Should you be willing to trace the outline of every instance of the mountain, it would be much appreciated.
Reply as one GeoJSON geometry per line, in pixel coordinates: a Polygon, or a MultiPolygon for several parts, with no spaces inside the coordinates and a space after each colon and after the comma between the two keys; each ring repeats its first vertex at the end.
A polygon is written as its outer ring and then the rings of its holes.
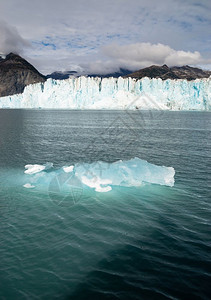
{"type": "Polygon", "coordinates": [[[10,53],[4,58],[1,57],[0,62],[0,97],[21,93],[22,93],[24,89],[27,85],[40,82],[46,82],[46,77],[38,72],[33,66],[24,59],[18,55],[13,53],[10,53]]]}
{"type": "Polygon", "coordinates": [[[152,65],[152,66],[145,68],[139,70],[132,73],[130,70],[121,68],[119,71],[113,73],[103,74],[98,73],[94,74],[87,74],[77,73],[76,71],[58,72],[54,72],[46,77],[49,78],[57,79],[61,80],[69,78],[69,76],[73,76],[78,77],[82,75],[93,77],[109,78],[110,77],[118,78],[119,76],[126,78],[130,77],[140,79],[144,77],[155,78],[160,78],[164,80],[169,79],[181,79],[194,80],[198,78],[207,78],[211,75],[211,71],[206,71],[199,68],[190,67],[188,65],[180,67],[172,67],[170,68],[166,65],[160,66],[152,65]]]}
{"type": "Polygon", "coordinates": [[[124,76],[125,78],[130,77],[138,79],[140,79],[144,77],[155,78],[160,78],[164,80],[169,79],[181,79],[194,80],[198,78],[207,78],[211,75],[211,71],[206,71],[201,69],[188,66],[188,65],[180,67],[172,67],[170,68],[166,65],[160,66],[152,65],[152,66],[145,68],[141,69],[137,71],[124,76]]]}
{"type": "Polygon", "coordinates": [[[105,74],[89,74],[88,76],[92,77],[96,77],[107,78],[112,77],[117,78],[121,76],[122,77],[123,77],[131,73],[131,71],[127,69],[120,68],[120,70],[116,72],[105,74]]]}
{"type": "Polygon", "coordinates": [[[180,67],[172,67],[171,69],[174,73],[177,76],[181,79],[194,80],[198,78],[209,78],[207,77],[211,76],[211,71],[201,70],[203,69],[191,67],[187,65],[186,66],[180,67]]]}
{"type": "Polygon", "coordinates": [[[50,74],[45,77],[54,79],[58,80],[61,80],[69,78],[71,76],[78,77],[84,75],[84,76],[95,77],[107,78],[112,77],[117,78],[121,76],[122,77],[127,75],[131,73],[131,71],[127,69],[120,68],[120,70],[116,72],[106,74],[94,73],[90,73],[86,74],[75,71],[67,71],[63,72],[57,71],[50,74]]]}
{"type": "Polygon", "coordinates": [[[77,71],[68,71],[64,72],[56,71],[46,76],[47,78],[51,78],[57,80],[62,80],[67,79],[71,76],[78,76],[78,75],[77,71]]]}

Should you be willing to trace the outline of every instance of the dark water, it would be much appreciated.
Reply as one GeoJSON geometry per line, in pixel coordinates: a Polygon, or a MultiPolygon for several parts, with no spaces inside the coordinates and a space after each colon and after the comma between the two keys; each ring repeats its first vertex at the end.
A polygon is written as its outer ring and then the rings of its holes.
{"type": "Polygon", "coordinates": [[[211,114],[198,112],[132,112],[78,111],[0,110],[0,216],[1,220],[0,235],[0,299],[210,299],[211,263],[211,114]],[[173,166],[176,172],[174,187],[147,184],[140,187],[116,187],[108,193],[98,193],[90,189],[83,190],[83,195],[77,203],[54,201],[49,195],[48,186],[44,192],[25,188],[18,184],[26,164],[41,164],[53,161],[55,169],[80,162],[85,162],[126,160],[134,157],[138,157],[156,165],[173,166]]]}

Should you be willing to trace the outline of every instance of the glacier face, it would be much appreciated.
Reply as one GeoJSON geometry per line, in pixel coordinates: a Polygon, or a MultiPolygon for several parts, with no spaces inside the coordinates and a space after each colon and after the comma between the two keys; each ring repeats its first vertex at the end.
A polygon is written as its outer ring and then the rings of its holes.
{"type": "Polygon", "coordinates": [[[211,110],[211,78],[205,79],[198,79],[193,81],[181,80],[167,80],[143,78],[139,80],[128,78],[103,78],[83,77],[71,78],[64,80],[57,80],[49,79],[44,83],[40,83],[27,86],[22,94],[19,94],[0,98],[0,108],[27,108],[72,109],[145,109],[170,110],[211,110]]]}

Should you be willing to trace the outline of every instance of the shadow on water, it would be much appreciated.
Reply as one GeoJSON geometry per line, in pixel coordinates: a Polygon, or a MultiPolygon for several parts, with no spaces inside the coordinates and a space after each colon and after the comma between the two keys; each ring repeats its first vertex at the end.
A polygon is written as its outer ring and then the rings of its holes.
{"type": "Polygon", "coordinates": [[[21,110],[0,110],[0,154],[1,152],[0,159],[0,167],[4,166],[13,165],[15,161],[19,158],[22,148],[21,140],[24,124],[24,112],[21,110]],[[14,145],[14,140],[15,142],[15,148],[14,145]]]}
{"type": "MultiPolygon", "coordinates": [[[[183,227],[188,220],[182,220],[184,217],[183,212],[177,219],[178,211],[169,213],[168,204],[155,207],[154,214],[153,227],[146,223],[145,231],[141,233],[141,237],[136,240],[126,242],[126,246],[107,252],[102,260],[93,267],[94,270],[88,273],[84,279],[77,287],[73,293],[65,298],[65,300],[76,299],[124,299],[126,300],[139,299],[209,299],[210,285],[210,272],[211,266],[209,258],[207,255],[208,247],[205,243],[204,245],[193,235],[188,237],[186,232],[183,227]]],[[[148,209],[152,209],[149,204],[148,209]]]]}
{"type": "MultiPolygon", "coordinates": [[[[185,259],[181,258],[179,265],[175,268],[173,261],[169,261],[169,257],[156,253],[148,253],[144,250],[131,245],[127,245],[123,249],[119,249],[110,253],[108,257],[99,262],[95,271],[90,272],[85,278],[83,283],[79,284],[77,288],[72,294],[65,298],[65,300],[76,299],[126,299],[184,299],[209,299],[209,279],[207,275],[202,273],[197,273],[186,268],[188,263],[185,259]]],[[[194,261],[195,268],[201,269],[201,261],[194,261]]],[[[168,243],[171,243],[170,238],[168,243]]]]}

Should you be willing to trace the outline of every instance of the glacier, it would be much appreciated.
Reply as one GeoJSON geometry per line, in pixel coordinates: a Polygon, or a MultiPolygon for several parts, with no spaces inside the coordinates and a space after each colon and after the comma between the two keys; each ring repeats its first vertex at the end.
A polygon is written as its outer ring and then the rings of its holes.
{"type": "Polygon", "coordinates": [[[0,98],[0,108],[51,109],[75,109],[79,110],[86,109],[97,109],[130,110],[140,109],[147,110],[153,109],[160,110],[192,110],[207,111],[211,110],[211,77],[206,79],[199,79],[191,81],[183,80],[173,80],[151,79],[146,77],[139,80],[131,78],[110,78],[88,77],[82,76],[77,78],[72,77],[65,80],[58,80],[48,79],[45,83],[41,83],[29,85],[25,88],[23,93],[0,98]]]}

